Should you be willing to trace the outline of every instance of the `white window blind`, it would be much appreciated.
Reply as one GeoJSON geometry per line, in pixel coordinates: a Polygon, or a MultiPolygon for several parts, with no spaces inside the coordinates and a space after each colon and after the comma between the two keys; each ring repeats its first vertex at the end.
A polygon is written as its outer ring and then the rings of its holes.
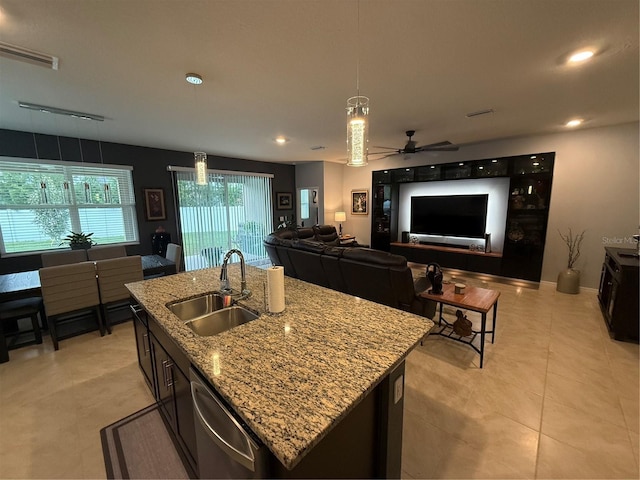
{"type": "Polygon", "coordinates": [[[190,270],[219,265],[224,254],[231,248],[237,248],[242,252],[247,263],[255,265],[268,264],[268,257],[262,242],[265,235],[271,232],[273,223],[272,210],[271,176],[250,173],[209,171],[207,175],[207,184],[202,186],[195,184],[195,174],[194,170],[176,169],[175,176],[180,216],[180,225],[183,244],[186,270],[190,270]]]}
{"type": "Polygon", "coordinates": [[[130,243],[138,241],[137,219],[135,209],[135,197],[131,172],[132,168],[126,166],[104,165],[89,166],[81,163],[18,159],[10,157],[0,157],[0,253],[11,254],[40,251],[61,248],[60,242],[71,232],[93,233],[92,238],[99,244],[130,243]]]}

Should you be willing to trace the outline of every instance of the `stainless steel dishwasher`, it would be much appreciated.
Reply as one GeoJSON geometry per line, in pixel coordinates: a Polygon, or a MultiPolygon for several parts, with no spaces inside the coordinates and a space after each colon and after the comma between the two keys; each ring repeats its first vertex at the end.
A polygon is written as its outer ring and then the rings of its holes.
{"type": "Polygon", "coordinates": [[[207,383],[195,369],[190,368],[190,376],[196,434],[199,478],[265,478],[269,476],[268,467],[269,451],[260,441],[214,391],[209,387],[207,383]]]}

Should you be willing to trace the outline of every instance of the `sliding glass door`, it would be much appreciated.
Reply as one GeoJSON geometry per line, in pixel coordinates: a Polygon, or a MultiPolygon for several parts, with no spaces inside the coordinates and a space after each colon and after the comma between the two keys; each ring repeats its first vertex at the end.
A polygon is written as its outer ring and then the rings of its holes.
{"type": "MultiPolygon", "coordinates": [[[[271,175],[220,171],[208,171],[207,185],[197,185],[194,170],[175,168],[175,187],[177,195],[179,211],[179,218],[186,270],[191,270],[220,265],[224,254],[232,248],[239,249],[243,254],[247,263],[254,265],[268,265],[268,257],[262,243],[264,236],[272,230],[272,212],[271,175]]],[[[238,261],[235,255],[232,261],[238,261]]]]}

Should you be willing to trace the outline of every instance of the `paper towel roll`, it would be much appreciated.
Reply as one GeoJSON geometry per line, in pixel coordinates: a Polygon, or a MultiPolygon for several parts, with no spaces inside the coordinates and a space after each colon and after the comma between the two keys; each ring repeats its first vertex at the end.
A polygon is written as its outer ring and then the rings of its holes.
{"type": "Polygon", "coordinates": [[[267,269],[267,299],[268,311],[271,313],[279,313],[285,310],[284,278],[284,268],[281,266],[273,266],[267,269]]]}

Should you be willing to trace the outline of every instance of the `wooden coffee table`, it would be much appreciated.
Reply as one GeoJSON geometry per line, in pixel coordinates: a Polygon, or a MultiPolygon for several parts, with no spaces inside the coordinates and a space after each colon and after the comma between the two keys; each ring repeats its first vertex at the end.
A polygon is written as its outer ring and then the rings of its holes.
{"type": "Polygon", "coordinates": [[[440,303],[438,326],[433,329],[430,334],[435,334],[447,337],[451,339],[471,346],[480,356],[480,368],[483,367],[485,335],[491,333],[491,343],[494,343],[498,299],[500,295],[500,291],[468,286],[467,285],[462,294],[455,294],[454,283],[449,284],[443,284],[443,293],[438,295],[429,293],[425,291],[420,294],[421,297],[440,303]],[[443,318],[443,307],[445,304],[481,313],[481,329],[478,331],[472,330],[472,335],[465,337],[461,337],[454,332],[452,324],[443,318]],[[487,314],[493,307],[493,321],[491,330],[486,330],[486,320],[487,314]],[[480,337],[480,346],[478,347],[473,343],[479,333],[480,337]]]}

